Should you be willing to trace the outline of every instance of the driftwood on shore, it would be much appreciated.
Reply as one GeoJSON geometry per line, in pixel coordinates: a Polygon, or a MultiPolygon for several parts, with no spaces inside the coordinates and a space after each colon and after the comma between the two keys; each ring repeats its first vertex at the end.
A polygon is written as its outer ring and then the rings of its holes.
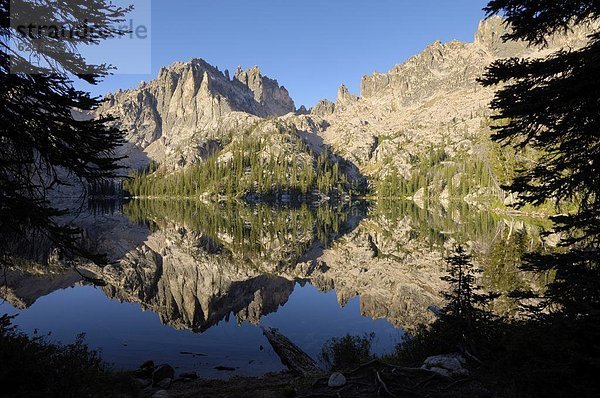
{"type": "Polygon", "coordinates": [[[317,364],[316,361],[307,354],[276,329],[266,327],[262,328],[264,334],[273,348],[275,352],[279,357],[284,365],[287,366],[290,371],[299,375],[306,376],[322,373],[317,364]]]}
{"type": "Polygon", "coordinates": [[[466,375],[455,378],[442,374],[430,369],[419,367],[414,368],[395,365],[376,359],[361,365],[355,369],[344,372],[346,382],[334,387],[330,382],[331,376],[322,372],[315,361],[276,329],[263,327],[263,333],[267,338],[284,365],[291,371],[296,382],[300,379],[306,384],[306,380],[302,378],[308,376],[313,382],[310,387],[304,386],[298,390],[298,397],[303,398],[343,397],[352,398],[373,397],[406,398],[461,398],[467,396],[493,396],[483,385],[466,375]]]}

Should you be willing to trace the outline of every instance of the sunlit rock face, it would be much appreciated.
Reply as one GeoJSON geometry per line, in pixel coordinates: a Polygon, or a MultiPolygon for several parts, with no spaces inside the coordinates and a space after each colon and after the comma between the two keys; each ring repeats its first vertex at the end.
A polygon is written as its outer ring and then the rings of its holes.
{"type": "Polygon", "coordinates": [[[239,66],[234,77],[235,80],[241,83],[253,93],[257,105],[253,104],[249,107],[240,108],[240,110],[262,117],[279,116],[295,111],[295,105],[288,92],[283,86],[279,86],[278,82],[263,75],[258,67],[255,66],[244,71],[239,66]]]}
{"type": "Polygon", "coordinates": [[[410,159],[432,147],[443,147],[448,154],[465,151],[472,155],[478,137],[489,136],[490,132],[487,121],[490,115],[489,104],[494,95],[494,87],[483,88],[477,81],[493,61],[508,57],[536,57],[545,56],[561,48],[576,48],[585,45],[592,27],[584,25],[574,27],[571,31],[551,37],[546,48],[532,48],[521,42],[504,42],[501,37],[509,31],[502,19],[495,17],[481,22],[471,43],[452,41],[447,43],[435,42],[413,57],[384,73],[377,72],[362,78],[360,91],[357,98],[341,87],[336,104],[323,100],[312,109],[311,115],[318,119],[324,118],[326,128],[319,132],[325,143],[330,145],[341,155],[358,165],[364,174],[376,179],[389,172],[392,167],[399,169],[404,177],[410,176],[412,165],[410,159]]]}
{"type": "Polygon", "coordinates": [[[472,42],[435,42],[413,57],[383,73],[376,72],[362,78],[360,93],[351,93],[344,84],[339,88],[336,103],[322,99],[307,115],[305,109],[297,111],[288,91],[276,81],[263,75],[257,67],[244,70],[240,67],[232,76],[200,59],[177,63],[161,69],[155,80],[141,83],[137,88],[107,95],[105,102],[96,113],[115,115],[126,134],[127,142],[118,153],[129,157],[123,162],[126,168],[144,168],[154,161],[169,169],[181,168],[200,162],[221,149],[223,143],[269,118],[286,122],[291,134],[299,134],[317,154],[327,145],[354,168],[351,179],[368,176],[375,182],[397,169],[406,179],[414,173],[414,159],[433,147],[442,147],[451,159],[456,153],[474,157],[483,150],[478,139],[489,136],[490,102],[494,95],[494,88],[481,86],[477,81],[493,61],[508,57],[543,57],[561,48],[577,48],[587,43],[587,36],[595,27],[580,25],[568,32],[551,37],[546,48],[532,48],[521,42],[504,42],[501,37],[510,30],[501,19],[496,17],[480,22],[472,42]]]}
{"type": "Polygon", "coordinates": [[[103,105],[95,114],[108,114],[117,117],[119,126],[125,131],[128,143],[122,150],[131,156],[129,167],[141,167],[145,160],[152,159],[159,162],[170,160],[192,162],[199,159],[212,149],[211,142],[220,140],[233,131],[241,131],[262,118],[281,116],[295,111],[295,106],[286,89],[279,86],[278,82],[262,75],[257,66],[244,71],[238,70],[233,79],[201,59],[194,59],[188,62],[176,63],[160,70],[157,78],[148,83],[142,82],[138,88],[108,95],[103,105]]]}

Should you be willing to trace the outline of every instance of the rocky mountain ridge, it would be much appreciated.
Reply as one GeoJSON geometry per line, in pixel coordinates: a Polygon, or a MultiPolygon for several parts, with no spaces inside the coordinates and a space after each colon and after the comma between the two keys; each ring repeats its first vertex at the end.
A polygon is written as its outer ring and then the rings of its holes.
{"type": "Polygon", "coordinates": [[[360,96],[353,96],[342,86],[335,104],[323,100],[311,110],[311,115],[324,119],[329,127],[319,133],[325,144],[331,145],[336,151],[358,165],[365,174],[378,178],[386,174],[392,166],[402,171],[405,176],[409,175],[413,166],[410,158],[433,146],[443,147],[449,155],[459,151],[472,152],[480,135],[489,136],[490,131],[486,124],[490,115],[489,104],[494,95],[494,88],[483,88],[477,81],[493,61],[508,57],[538,57],[545,56],[561,48],[577,48],[586,44],[588,35],[599,27],[587,25],[575,26],[571,32],[556,35],[549,40],[547,48],[532,48],[521,42],[503,42],[502,37],[509,29],[498,16],[481,22],[471,43],[452,41],[448,43],[435,42],[405,62],[395,66],[386,73],[376,73],[362,78],[360,96]]]}
{"type": "Polygon", "coordinates": [[[586,43],[588,34],[599,27],[595,26],[575,26],[572,31],[550,38],[547,48],[531,48],[523,43],[503,42],[502,37],[508,30],[501,18],[495,17],[481,22],[471,43],[452,41],[448,43],[435,42],[420,53],[385,73],[376,73],[362,78],[360,95],[353,95],[344,84],[339,88],[336,103],[323,99],[308,112],[303,108],[297,110],[286,89],[276,81],[262,75],[258,67],[237,70],[233,77],[198,59],[161,69],[157,78],[134,89],[109,95],[98,112],[115,115],[126,132],[128,144],[123,147],[122,154],[129,156],[127,167],[137,169],[143,168],[153,161],[172,169],[203,161],[211,154],[223,148],[225,140],[261,123],[272,123],[268,118],[280,120],[290,127],[290,134],[299,135],[317,155],[327,146],[353,166],[351,178],[367,176],[375,183],[395,171],[405,179],[415,174],[415,159],[433,147],[442,149],[451,161],[458,154],[483,157],[488,149],[481,139],[489,136],[489,104],[494,94],[493,88],[482,88],[477,81],[491,62],[504,57],[534,57],[545,56],[560,48],[578,48],[586,43]]]}

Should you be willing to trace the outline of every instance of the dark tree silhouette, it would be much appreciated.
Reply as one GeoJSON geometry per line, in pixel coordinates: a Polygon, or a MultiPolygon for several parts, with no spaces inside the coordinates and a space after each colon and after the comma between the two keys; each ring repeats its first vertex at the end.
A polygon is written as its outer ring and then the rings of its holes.
{"type": "Polygon", "coordinates": [[[44,2],[25,0],[0,0],[0,230],[4,236],[0,243],[2,258],[10,259],[14,242],[22,238],[35,239],[42,237],[67,252],[99,261],[104,259],[83,249],[75,238],[78,231],[71,227],[61,226],[56,219],[66,211],[53,207],[48,196],[53,189],[76,181],[82,185],[100,183],[115,176],[119,159],[114,158],[114,151],[123,141],[122,132],[108,124],[112,120],[108,118],[89,120],[74,117],[74,111],[91,111],[99,105],[99,99],[74,88],[72,79],[82,79],[94,85],[110,72],[110,65],[89,65],[77,50],[80,45],[99,44],[102,40],[127,33],[117,28],[130,8],[119,8],[104,0],[78,0],[62,2],[44,2]],[[88,29],[88,35],[67,37],[36,36],[11,27],[11,17],[20,21],[27,21],[56,26],[68,26],[88,29]],[[15,50],[15,44],[32,51],[31,55],[41,62],[29,62],[30,58],[15,50]]]}
{"type": "Polygon", "coordinates": [[[477,297],[475,292],[477,288],[475,279],[477,271],[473,266],[472,261],[472,257],[468,255],[463,247],[458,245],[453,254],[446,259],[448,266],[448,275],[441,279],[449,283],[451,291],[442,293],[448,304],[444,308],[444,316],[452,319],[459,323],[461,329],[469,329],[473,327],[476,309],[475,302],[477,297]]]}
{"type": "Polygon", "coordinates": [[[441,279],[449,283],[449,291],[442,293],[447,303],[442,310],[440,320],[446,328],[453,331],[455,343],[462,352],[468,354],[476,353],[482,335],[486,332],[487,322],[492,316],[491,312],[487,310],[487,305],[498,296],[492,293],[483,293],[481,289],[477,284],[477,275],[482,271],[474,267],[472,260],[472,256],[467,253],[462,245],[458,245],[450,256],[445,259],[448,265],[447,275],[441,279]]]}
{"type": "MultiPolygon", "coordinates": [[[[550,199],[558,204],[571,203],[577,204],[577,210],[555,218],[556,230],[563,235],[562,245],[569,248],[564,253],[544,256],[538,255],[528,256],[524,269],[541,271],[552,270],[556,272],[555,280],[548,290],[539,309],[553,309],[569,319],[589,319],[596,326],[600,312],[600,52],[600,32],[596,31],[589,36],[589,42],[584,48],[563,50],[542,59],[510,59],[498,61],[491,65],[481,82],[488,86],[503,84],[492,103],[497,119],[508,119],[509,123],[496,128],[494,139],[520,147],[528,145],[539,150],[542,156],[531,168],[521,171],[508,189],[520,194],[521,204],[528,203],[539,204],[550,199]]],[[[545,45],[549,34],[568,30],[572,23],[587,23],[596,21],[600,15],[600,1],[556,0],[547,1],[509,0],[492,0],[485,10],[490,15],[503,14],[514,30],[503,39],[508,40],[524,40],[532,44],[545,45]]]]}
{"type": "Polygon", "coordinates": [[[504,40],[523,40],[535,45],[546,45],[548,35],[558,32],[567,32],[572,25],[587,22],[600,16],[600,4],[595,0],[546,0],[542,1],[526,0],[491,0],[484,9],[488,16],[502,14],[514,29],[505,36],[504,40]]]}
{"type": "MultiPolygon", "coordinates": [[[[520,194],[520,203],[539,204],[552,199],[558,204],[576,204],[576,209],[554,218],[556,231],[562,235],[562,249],[551,255],[531,254],[526,256],[522,268],[529,271],[554,272],[554,280],[541,297],[534,297],[537,304],[525,307],[533,311],[530,323],[516,323],[506,339],[508,347],[505,362],[516,369],[536,369],[537,375],[519,387],[533,389],[538,396],[593,396],[597,394],[600,350],[596,339],[600,332],[600,32],[592,31],[584,48],[562,50],[542,59],[510,59],[498,61],[491,65],[482,80],[483,85],[502,85],[491,104],[496,113],[495,119],[507,119],[509,123],[496,127],[494,139],[518,147],[528,146],[538,149],[542,155],[531,168],[520,171],[508,189],[520,194]],[[523,352],[531,359],[523,362],[523,352]]],[[[600,2],[594,0],[582,1],[565,1],[493,0],[486,9],[488,15],[503,14],[514,30],[504,38],[510,40],[522,39],[532,44],[545,46],[549,34],[568,30],[572,23],[591,23],[590,27],[596,26],[600,11],[600,2]]]]}

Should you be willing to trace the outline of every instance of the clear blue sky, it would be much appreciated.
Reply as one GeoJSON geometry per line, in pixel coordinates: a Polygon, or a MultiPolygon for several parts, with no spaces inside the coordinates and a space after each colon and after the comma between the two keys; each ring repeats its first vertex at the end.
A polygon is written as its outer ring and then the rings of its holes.
{"type": "MultiPolygon", "coordinates": [[[[102,95],[117,89],[135,87],[140,81],[153,79],[160,68],[176,61],[186,61],[192,58],[202,58],[223,70],[235,71],[239,64],[246,68],[257,64],[265,74],[276,79],[289,90],[298,107],[304,103],[308,108],[322,98],[335,99],[339,85],[343,83],[358,95],[362,75],[383,72],[402,62],[436,40],[449,41],[453,39],[472,41],[478,22],[484,15],[481,10],[487,1],[477,0],[251,0],[210,1],[206,0],[152,0],[151,46],[152,50],[151,75],[116,75],[108,78],[98,86],[91,89],[94,94],[102,95]]],[[[151,0],[129,0],[133,5],[151,0]]]]}

